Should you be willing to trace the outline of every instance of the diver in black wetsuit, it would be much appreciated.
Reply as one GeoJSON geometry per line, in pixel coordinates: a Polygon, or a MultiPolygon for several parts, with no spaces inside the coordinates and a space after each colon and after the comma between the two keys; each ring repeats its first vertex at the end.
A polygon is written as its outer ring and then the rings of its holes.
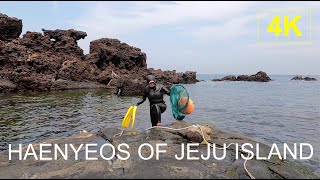
{"type": "Polygon", "coordinates": [[[161,126],[161,114],[165,111],[167,107],[163,99],[163,95],[166,94],[170,96],[170,91],[164,86],[162,84],[156,83],[155,76],[151,75],[145,76],[148,83],[144,90],[144,94],[141,101],[137,103],[137,107],[138,106],[143,103],[146,99],[147,98],[149,99],[150,107],[150,114],[152,126],[161,126]]]}

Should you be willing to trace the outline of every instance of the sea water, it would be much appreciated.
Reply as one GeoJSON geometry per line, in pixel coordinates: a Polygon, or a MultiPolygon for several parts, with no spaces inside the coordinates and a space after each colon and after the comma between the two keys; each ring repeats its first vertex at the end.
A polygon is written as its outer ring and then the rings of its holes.
{"type": "MultiPolygon", "coordinates": [[[[320,76],[313,76],[319,81],[289,81],[294,76],[270,76],[272,81],[263,83],[259,82],[214,82],[210,79],[223,77],[226,75],[198,75],[198,80],[205,80],[198,83],[185,85],[195,105],[195,111],[183,120],[193,123],[211,123],[224,130],[243,134],[257,141],[270,145],[274,143],[280,144],[309,143],[313,146],[314,154],[312,159],[299,162],[312,168],[316,174],[320,174],[320,93],[320,76]]],[[[116,97],[111,90],[72,90],[65,91],[25,93],[0,95],[0,151],[8,149],[9,144],[15,145],[39,142],[56,137],[64,137],[84,130],[96,133],[100,128],[109,127],[120,127],[123,118],[129,106],[136,104],[140,97],[116,97]]],[[[141,132],[151,126],[148,100],[138,107],[135,128],[141,132]]],[[[171,108],[168,96],[166,96],[167,109],[162,117],[162,124],[166,125],[175,121],[172,115],[171,108]]]]}

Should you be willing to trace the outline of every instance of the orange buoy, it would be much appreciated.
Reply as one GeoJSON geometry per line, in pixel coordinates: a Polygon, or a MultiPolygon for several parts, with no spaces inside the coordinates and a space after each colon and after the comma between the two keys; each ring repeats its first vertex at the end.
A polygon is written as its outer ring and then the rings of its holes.
{"type": "Polygon", "coordinates": [[[185,110],[184,109],[185,114],[191,114],[194,110],[194,104],[192,100],[190,99],[189,98],[188,105],[185,110]]]}
{"type": "Polygon", "coordinates": [[[188,100],[188,98],[186,97],[181,97],[178,103],[179,103],[179,107],[181,108],[185,107],[188,100]]]}

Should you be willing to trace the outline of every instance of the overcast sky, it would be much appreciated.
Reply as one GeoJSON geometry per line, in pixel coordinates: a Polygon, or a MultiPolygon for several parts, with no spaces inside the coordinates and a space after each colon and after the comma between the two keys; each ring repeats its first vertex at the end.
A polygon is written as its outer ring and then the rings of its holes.
{"type": "MultiPolygon", "coordinates": [[[[105,37],[118,39],[130,45],[141,48],[147,55],[147,61],[148,67],[152,67],[157,69],[182,71],[193,70],[201,74],[252,74],[260,70],[266,71],[269,75],[283,74],[320,75],[320,2],[205,2],[99,2],[60,2],[56,1],[38,2],[6,2],[0,1],[0,12],[23,20],[23,34],[27,31],[35,31],[40,32],[42,28],[49,29],[75,29],[85,31],[88,35],[85,40],[80,40],[79,45],[88,54],[90,41],[105,37]],[[282,10],[298,10],[307,8],[312,10],[312,44],[282,45],[258,44],[258,10],[267,10],[271,9],[282,10]]],[[[307,26],[304,15],[297,26],[303,31],[304,37],[310,37],[304,33],[309,32],[307,26]]]]}

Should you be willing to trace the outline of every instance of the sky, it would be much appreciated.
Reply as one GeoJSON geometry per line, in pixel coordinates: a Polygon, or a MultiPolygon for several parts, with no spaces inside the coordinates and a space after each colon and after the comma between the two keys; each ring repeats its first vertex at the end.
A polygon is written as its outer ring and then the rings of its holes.
{"type": "MultiPolygon", "coordinates": [[[[147,63],[149,68],[168,70],[175,70],[179,72],[195,71],[199,74],[253,74],[261,70],[271,75],[320,75],[320,2],[289,2],[265,1],[261,2],[245,1],[239,2],[221,1],[192,1],[152,1],[148,2],[138,1],[106,1],[102,2],[96,1],[46,1],[42,2],[22,1],[0,1],[0,12],[12,17],[16,17],[23,20],[23,34],[28,31],[41,32],[41,29],[74,29],[84,31],[89,35],[83,40],[79,40],[78,43],[85,53],[89,52],[90,41],[102,38],[115,38],[132,46],[138,47],[147,54],[147,63]],[[304,36],[298,37],[291,28],[289,37],[282,36],[277,37],[272,33],[267,32],[267,28],[277,12],[264,12],[269,10],[286,11],[281,14],[281,18],[288,14],[290,21],[297,15],[301,15],[301,19],[295,23],[304,36]],[[304,10],[311,10],[312,17],[311,22],[311,44],[262,44],[257,41],[270,41],[274,42],[287,41],[310,41],[310,14],[304,10]],[[258,30],[260,30],[260,39],[258,39],[258,30]],[[260,28],[258,22],[260,16],[260,28]]],[[[283,18],[279,23],[284,32],[283,18]]]]}

